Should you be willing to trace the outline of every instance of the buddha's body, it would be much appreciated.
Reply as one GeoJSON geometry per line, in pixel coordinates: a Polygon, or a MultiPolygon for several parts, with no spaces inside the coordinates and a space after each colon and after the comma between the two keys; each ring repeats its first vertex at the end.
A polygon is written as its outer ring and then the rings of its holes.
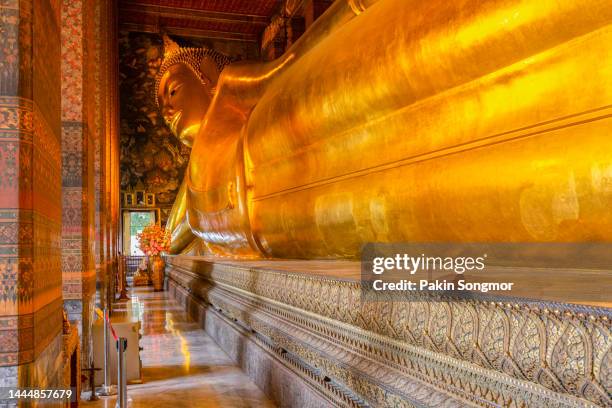
{"type": "Polygon", "coordinates": [[[599,1],[419,1],[391,0],[348,2],[338,1],[281,60],[265,65],[231,65],[224,69],[193,145],[186,179],[168,224],[174,231],[174,252],[183,251],[194,233],[215,254],[301,258],[355,257],[364,242],[411,241],[513,242],[530,241],[612,241],[612,46],[612,3],[599,1]],[[360,15],[352,14],[356,3],[369,5],[360,15]]]}

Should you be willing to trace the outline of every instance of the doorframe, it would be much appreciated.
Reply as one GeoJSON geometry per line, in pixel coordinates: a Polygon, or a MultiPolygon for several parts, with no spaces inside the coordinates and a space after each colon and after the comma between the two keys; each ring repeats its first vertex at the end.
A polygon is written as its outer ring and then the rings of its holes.
{"type": "Polygon", "coordinates": [[[121,209],[121,232],[119,238],[120,242],[119,246],[123,255],[126,256],[132,255],[127,251],[125,249],[125,233],[126,229],[125,222],[125,213],[140,212],[154,212],[155,222],[158,225],[160,225],[161,217],[160,208],[156,207],[155,208],[151,207],[129,207],[121,209]]]}

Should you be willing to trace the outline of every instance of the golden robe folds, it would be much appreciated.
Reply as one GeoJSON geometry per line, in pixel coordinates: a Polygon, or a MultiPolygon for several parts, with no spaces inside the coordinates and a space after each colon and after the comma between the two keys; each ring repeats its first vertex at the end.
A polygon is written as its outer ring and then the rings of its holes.
{"type": "Polygon", "coordinates": [[[175,251],[183,251],[193,231],[216,254],[308,258],[356,257],[364,241],[612,241],[612,1],[584,0],[409,1],[405,0],[354,1],[338,0],[284,56],[272,63],[231,65],[223,70],[214,97],[194,141],[184,192],[178,199],[170,225],[175,231],[175,251]]]}

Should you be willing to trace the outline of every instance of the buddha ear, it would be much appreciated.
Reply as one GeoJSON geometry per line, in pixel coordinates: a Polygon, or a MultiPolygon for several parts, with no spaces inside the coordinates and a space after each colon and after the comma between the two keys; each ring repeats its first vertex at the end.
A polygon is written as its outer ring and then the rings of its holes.
{"type": "Polygon", "coordinates": [[[204,78],[206,78],[213,87],[217,84],[219,73],[216,62],[208,56],[203,56],[200,66],[200,71],[204,78]]]}

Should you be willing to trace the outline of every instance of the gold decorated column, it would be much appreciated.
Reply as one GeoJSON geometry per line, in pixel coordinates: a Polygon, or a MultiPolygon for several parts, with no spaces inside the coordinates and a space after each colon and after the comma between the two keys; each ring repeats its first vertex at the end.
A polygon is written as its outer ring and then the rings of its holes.
{"type": "Polygon", "coordinates": [[[61,2],[56,0],[9,0],[0,3],[0,27],[4,45],[0,51],[0,177],[0,308],[0,378],[4,387],[58,388],[62,383],[62,300],[61,233],[62,206],[61,189],[60,16],[61,2]]]}

